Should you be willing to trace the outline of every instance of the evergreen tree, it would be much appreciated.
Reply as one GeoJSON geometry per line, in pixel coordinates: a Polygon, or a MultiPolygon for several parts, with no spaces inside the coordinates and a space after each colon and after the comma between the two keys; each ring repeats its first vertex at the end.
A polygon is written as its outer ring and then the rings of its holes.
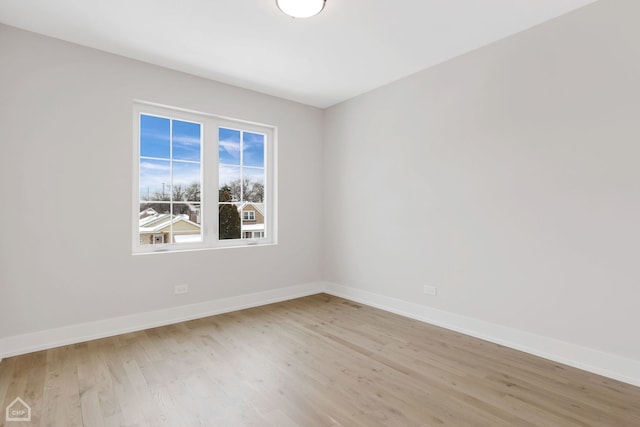
{"type": "Polygon", "coordinates": [[[228,203],[232,201],[232,196],[231,187],[224,185],[219,191],[219,239],[240,239],[241,235],[241,219],[237,208],[234,204],[228,203]]]}

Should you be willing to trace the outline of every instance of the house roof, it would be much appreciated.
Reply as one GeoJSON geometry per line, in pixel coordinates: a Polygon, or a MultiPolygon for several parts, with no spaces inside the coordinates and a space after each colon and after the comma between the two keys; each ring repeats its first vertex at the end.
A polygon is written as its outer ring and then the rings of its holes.
{"type": "Polygon", "coordinates": [[[263,203],[244,202],[239,205],[238,206],[238,211],[245,210],[249,207],[253,208],[254,210],[258,212],[262,215],[264,215],[264,203],[263,203]]]}
{"type": "Polygon", "coordinates": [[[200,228],[200,225],[189,220],[188,215],[184,214],[172,216],[171,214],[157,214],[141,219],[139,223],[139,229],[140,233],[151,233],[158,232],[172,224],[176,224],[178,222],[184,222],[194,226],[200,228]]]}

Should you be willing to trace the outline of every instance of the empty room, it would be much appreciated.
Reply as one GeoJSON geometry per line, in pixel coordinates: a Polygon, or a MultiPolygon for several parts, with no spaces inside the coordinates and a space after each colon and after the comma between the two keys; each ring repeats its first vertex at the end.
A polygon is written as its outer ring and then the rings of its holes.
{"type": "Polygon", "coordinates": [[[601,427],[640,426],[640,63],[640,3],[636,0],[137,0],[0,0],[0,330],[0,426],[251,426],[268,427],[483,426],[601,427]]]}

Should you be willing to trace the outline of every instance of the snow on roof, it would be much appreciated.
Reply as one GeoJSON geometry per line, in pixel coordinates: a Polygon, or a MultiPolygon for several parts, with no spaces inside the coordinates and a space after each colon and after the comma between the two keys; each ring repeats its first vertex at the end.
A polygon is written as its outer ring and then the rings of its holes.
{"type": "Polygon", "coordinates": [[[242,209],[246,210],[248,208],[252,208],[257,211],[261,214],[264,215],[264,203],[243,202],[239,205],[238,206],[238,211],[242,210],[242,209]]]}
{"type": "Polygon", "coordinates": [[[139,212],[139,215],[141,219],[150,215],[155,215],[158,213],[155,209],[151,208],[147,208],[139,212]]]}
{"type": "Polygon", "coordinates": [[[142,227],[146,227],[151,226],[155,223],[161,222],[168,221],[170,214],[159,214],[157,213],[140,219],[139,222],[139,226],[142,227]]]}
{"type": "Polygon", "coordinates": [[[176,243],[186,243],[201,242],[202,238],[200,234],[193,234],[189,235],[174,235],[174,239],[176,243]]]}
{"type": "Polygon", "coordinates": [[[241,231],[264,231],[265,227],[264,224],[252,224],[248,225],[242,225],[241,229],[243,230],[241,231]]]}
{"type": "Polygon", "coordinates": [[[186,222],[199,228],[201,226],[196,223],[189,220],[188,215],[184,214],[179,215],[175,216],[171,220],[171,214],[161,214],[151,217],[143,218],[139,224],[139,229],[140,233],[150,233],[158,231],[170,225],[180,221],[186,222]]]}

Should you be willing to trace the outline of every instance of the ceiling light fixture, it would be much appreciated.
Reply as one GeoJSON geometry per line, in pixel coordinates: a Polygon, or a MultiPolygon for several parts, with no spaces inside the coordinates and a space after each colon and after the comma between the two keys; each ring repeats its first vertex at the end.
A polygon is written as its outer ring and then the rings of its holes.
{"type": "Polygon", "coordinates": [[[314,16],[321,12],[323,10],[326,0],[276,0],[276,3],[279,9],[284,13],[294,18],[306,18],[314,16]]]}

